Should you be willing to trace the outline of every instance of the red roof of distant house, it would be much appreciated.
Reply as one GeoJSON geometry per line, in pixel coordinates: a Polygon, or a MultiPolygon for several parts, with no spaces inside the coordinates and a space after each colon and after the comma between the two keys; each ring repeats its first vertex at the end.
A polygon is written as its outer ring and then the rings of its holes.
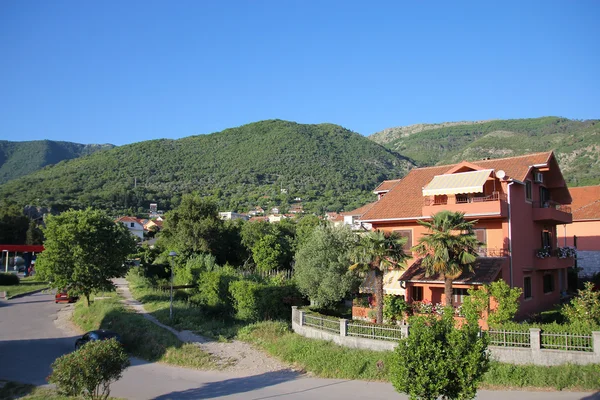
{"type": "Polygon", "coordinates": [[[143,225],[141,221],[138,219],[134,217],[126,216],[124,216],[119,218],[115,221],[122,222],[135,222],[143,225]]]}
{"type": "MultiPolygon", "coordinates": [[[[443,175],[453,168],[464,163],[412,169],[402,180],[385,182],[396,182],[391,187],[389,192],[361,217],[362,221],[402,218],[413,218],[420,217],[422,213],[423,202],[422,189],[437,175],[443,175]]],[[[533,165],[545,164],[550,161],[553,152],[544,152],[515,157],[475,161],[466,164],[486,169],[504,170],[507,177],[523,181],[533,165]]],[[[376,189],[381,191],[382,184],[376,189]]]]}
{"type": "Polygon", "coordinates": [[[586,220],[591,220],[600,219],[600,185],[596,186],[590,186],[569,188],[572,198],[571,208],[573,217],[573,221],[586,220]]]}

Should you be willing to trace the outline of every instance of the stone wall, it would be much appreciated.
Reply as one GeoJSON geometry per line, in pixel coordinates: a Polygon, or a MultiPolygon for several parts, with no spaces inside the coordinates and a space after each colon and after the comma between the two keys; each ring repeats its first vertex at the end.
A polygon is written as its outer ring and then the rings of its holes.
{"type": "Polygon", "coordinates": [[[583,277],[587,276],[591,276],[595,274],[600,272],[600,251],[589,251],[577,250],[577,267],[583,269],[579,272],[579,276],[583,277]]]}

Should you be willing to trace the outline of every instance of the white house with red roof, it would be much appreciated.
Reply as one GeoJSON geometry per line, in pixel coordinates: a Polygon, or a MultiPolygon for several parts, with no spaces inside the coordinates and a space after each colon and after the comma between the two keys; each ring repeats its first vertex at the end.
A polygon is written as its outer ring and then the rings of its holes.
{"type": "Polygon", "coordinates": [[[123,224],[133,235],[143,240],[144,226],[140,220],[134,217],[124,216],[119,218],[114,222],[119,222],[123,224]]]}

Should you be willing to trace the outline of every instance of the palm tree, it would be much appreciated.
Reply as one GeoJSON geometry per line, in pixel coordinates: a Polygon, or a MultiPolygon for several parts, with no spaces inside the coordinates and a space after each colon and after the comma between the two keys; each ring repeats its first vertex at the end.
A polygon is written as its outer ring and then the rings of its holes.
{"type": "Polygon", "coordinates": [[[444,281],[445,304],[452,307],[452,281],[462,274],[465,270],[471,270],[471,266],[477,257],[476,248],[481,245],[472,230],[477,221],[466,221],[462,212],[440,211],[432,216],[432,221],[417,221],[423,226],[427,227],[429,231],[419,239],[419,243],[411,248],[414,252],[423,257],[421,265],[425,268],[427,277],[439,273],[444,281]]]}
{"type": "Polygon", "coordinates": [[[361,237],[357,245],[351,255],[351,259],[354,263],[349,269],[365,272],[372,270],[375,275],[375,293],[377,305],[376,312],[377,312],[376,323],[383,323],[383,280],[385,270],[396,267],[403,266],[406,258],[408,258],[403,249],[406,239],[393,232],[388,234],[380,231],[372,231],[361,237]]]}

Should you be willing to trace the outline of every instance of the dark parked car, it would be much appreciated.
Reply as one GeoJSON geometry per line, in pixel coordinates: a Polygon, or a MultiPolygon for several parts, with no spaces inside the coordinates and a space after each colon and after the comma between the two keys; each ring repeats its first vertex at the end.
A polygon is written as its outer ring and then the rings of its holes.
{"type": "Polygon", "coordinates": [[[70,296],[68,293],[68,289],[61,289],[63,290],[58,290],[55,296],[55,303],[63,302],[72,303],[77,301],[79,297],[75,296],[70,296]]]}
{"type": "Polygon", "coordinates": [[[101,329],[102,330],[96,330],[88,332],[80,338],[76,340],[75,345],[76,350],[85,344],[91,341],[106,340],[114,338],[121,343],[121,337],[115,332],[101,329]]]}

